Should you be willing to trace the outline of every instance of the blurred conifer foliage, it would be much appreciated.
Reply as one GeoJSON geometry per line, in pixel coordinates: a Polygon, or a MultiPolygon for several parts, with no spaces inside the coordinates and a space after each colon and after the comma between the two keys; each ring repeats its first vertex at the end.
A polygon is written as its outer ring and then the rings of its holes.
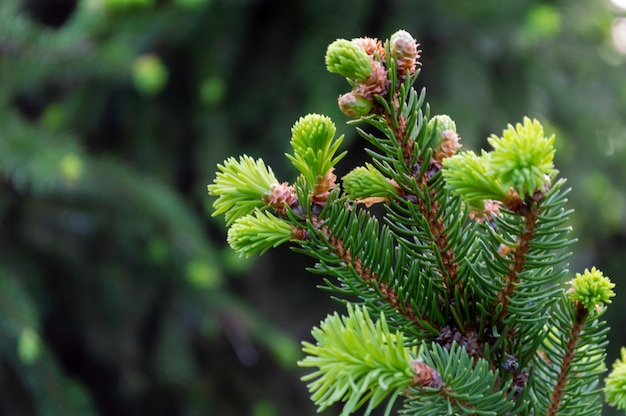
{"type": "MultiPolygon", "coordinates": [[[[626,90],[623,58],[614,47],[615,28],[623,12],[605,2],[398,1],[394,2],[303,0],[298,1],[240,0],[3,0],[0,4],[0,396],[0,415],[169,414],[272,415],[313,413],[304,385],[296,381],[297,344],[328,306],[322,293],[312,298],[313,278],[294,275],[295,266],[281,253],[245,262],[223,247],[225,224],[210,219],[205,187],[217,163],[242,152],[265,159],[279,172],[292,172],[283,159],[291,124],[299,115],[314,111],[343,119],[330,97],[342,92],[342,80],[324,72],[321,57],[334,38],[382,37],[401,26],[418,37],[425,52],[423,83],[429,86],[429,101],[438,111],[453,114],[469,147],[479,147],[488,134],[525,114],[542,119],[548,133],[557,132],[558,165],[577,193],[572,196],[582,256],[602,268],[620,285],[620,255],[624,253],[626,90]]],[[[621,315],[618,301],[612,312],[621,315]]]]}

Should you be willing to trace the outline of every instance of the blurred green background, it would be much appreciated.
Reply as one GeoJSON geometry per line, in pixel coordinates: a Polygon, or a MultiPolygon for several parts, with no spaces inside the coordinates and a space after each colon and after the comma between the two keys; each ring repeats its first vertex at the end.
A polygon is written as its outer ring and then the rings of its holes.
{"type": "Polygon", "coordinates": [[[618,296],[607,316],[612,328],[609,364],[625,344],[626,284],[622,266],[626,253],[626,1],[385,0],[0,0],[0,383],[0,415],[302,415],[315,414],[295,363],[299,357],[299,341],[336,305],[316,288],[320,278],[303,271],[310,261],[284,248],[253,259],[240,259],[225,246],[224,218],[212,218],[206,186],[225,157],[245,153],[270,163],[281,180],[293,180],[295,172],[285,159],[292,123],[307,112],[328,114],[346,136],[351,158],[340,163],[339,176],[363,158],[362,143],[336,107],[336,97],[349,89],[343,80],[324,71],[324,52],[332,40],[366,35],[383,39],[399,29],[408,30],[421,42],[423,70],[417,86],[426,86],[433,114],[446,113],[455,119],[466,148],[486,147],[486,137],[527,116],[539,118],[557,138],[557,167],[571,186],[572,225],[579,240],[570,263],[573,273],[595,264],[617,283],[618,296]]]}

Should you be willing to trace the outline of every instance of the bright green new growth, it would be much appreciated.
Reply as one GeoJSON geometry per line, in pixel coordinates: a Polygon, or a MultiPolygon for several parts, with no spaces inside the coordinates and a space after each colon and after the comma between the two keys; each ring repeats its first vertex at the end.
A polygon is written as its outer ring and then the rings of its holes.
{"type": "Polygon", "coordinates": [[[263,198],[278,181],[270,167],[266,166],[262,159],[255,160],[249,156],[243,155],[237,160],[231,157],[226,160],[223,165],[218,165],[219,171],[213,184],[208,185],[208,191],[210,195],[219,197],[212,203],[215,210],[212,215],[225,214],[226,224],[229,226],[238,218],[251,213],[257,208],[263,208],[266,204],[263,198]]]}
{"type": "Polygon", "coordinates": [[[622,347],[621,350],[621,359],[616,360],[609,375],[605,379],[605,389],[604,389],[606,400],[610,405],[622,410],[626,410],[626,348],[622,347]]]}
{"type": "Polygon", "coordinates": [[[473,207],[481,206],[481,200],[490,199],[505,202],[511,197],[511,189],[524,201],[538,192],[542,194],[551,183],[551,177],[558,173],[553,164],[555,137],[545,138],[541,122],[524,117],[524,124],[510,125],[503,133],[502,137],[493,135],[488,139],[493,148],[491,152],[484,152],[479,156],[470,151],[458,154],[443,161],[445,168],[443,174],[447,181],[448,188],[460,195],[473,207]]]}
{"type": "Polygon", "coordinates": [[[505,185],[510,186],[524,199],[528,196],[532,196],[536,191],[543,192],[545,186],[550,185],[551,177],[559,172],[554,168],[553,161],[555,151],[554,144],[555,136],[545,137],[543,127],[539,121],[525,117],[522,124],[510,125],[503,132],[502,138],[493,134],[488,140],[494,149],[491,153],[489,176],[496,178],[500,178],[505,185]]]}
{"type": "Polygon", "coordinates": [[[590,272],[587,268],[582,275],[577,273],[575,278],[571,282],[571,287],[568,292],[569,300],[581,302],[587,311],[592,311],[597,308],[602,308],[607,304],[611,303],[610,298],[616,296],[612,289],[616,286],[608,278],[604,276],[602,272],[593,267],[590,272]]]}
{"type": "Polygon", "coordinates": [[[476,155],[473,151],[466,151],[444,160],[443,164],[445,168],[442,173],[446,181],[446,186],[454,192],[460,195],[474,208],[482,209],[483,201],[489,199],[503,201],[507,196],[507,189],[498,178],[490,175],[490,163],[491,155],[483,151],[481,156],[476,155]]]}
{"type": "Polygon", "coordinates": [[[372,70],[372,66],[370,58],[364,50],[353,42],[345,39],[338,39],[328,46],[325,59],[326,65],[329,72],[339,74],[347,78],[354,80],[366,80],[372,70]]]}
{"type": "Polygon", "coordinates": [[[366,163],[364,167],[357,167],[342,178],[344,189],[349,198],[353,200],[362,200],[368,198],[388,198],[392,196],[397,196],[399,192],[392,182],[370,163],[366,163]]]}
{"type": "Polygon", "coordinates": [[[342,415],[349,415],[369,401],[366,413],[367,415],[391,393],[399,393],[411,384],[414,374],[408,349],[404,345],[405,341],[402,332],[391,333],[383,312],[376,323],[371,319],[366,307],[354,307],[348,303],[348,315],[341,317],[336,313],[327,317],[320,325],[311,331],[316,343],[303,342],[303,351],[307,354],[306,358],[297,364],[302,367],[315,367],[320,368],[303,377],[303,381],[311,381],[308,385],[313,400],[319,407],[320,412],[336,402],[346,401],[342,415]]]}
{"type": "Polygon", "coordinates": [[[343,135],[335,139],[336,127],[330,118],[326,116],[315,114],[309,114],[299,119],[292,128],[292,132],[291,145],[294,150],[294,155],[286,154],[292,163],[304,176],[308,184],[312,186],[323,182],[326,176],[330,171],[333,166],[337,163],[347,154],[346,150],[335,157],[335,153],[343,141],[343,135]]]}
{"type": "Polygon", "coordinates": [[[257,208],[254,213],[237,218],[232,226],[228,229],[228,242],[231,247],[241,255],[248,257],[258,252],[262,254],[270,248],[274,248],[290,240],[294,239],[294,232],[292,227],[288,223],[266,211],[261,211],[257,208]]]}

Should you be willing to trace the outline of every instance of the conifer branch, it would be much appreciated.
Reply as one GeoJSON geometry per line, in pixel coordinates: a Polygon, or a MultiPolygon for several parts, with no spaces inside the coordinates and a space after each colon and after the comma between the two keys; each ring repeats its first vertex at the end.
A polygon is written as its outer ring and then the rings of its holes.
{"type": "Polygon", "coordinates": [[[503,305],[499,318],[506,317],[509,301],[519,282],[518,274],[524,270],[527,255],[530,249],[530,242],[532,241],[535,228],[537,224],[538,215],[540,210],[539,203],[536,207],[529,211],[525,218],[525,230],[519,238],[518,245],[513,251],[513,260],[509,268],[509,271],[505,278],[505,285],[498,295],[498,301],[503,305]]]}
{"type": "MultiPolygon", "coordinates": [[[[427,220],[437,248],[441,257],[445,269],[441,271],[444,287],[447,290],[451,292],[455,283],[460,289],[462,286],[462,282],[458,280],[457,268],[458,268],[453,249],[447,238],[446,227],[440,214],[440,206],[433,189],[429,189],[430,205],[420,198],[417,202],[421,212],[427,220]]],[[[428,175],[422,175],[419,179],[419,186],[423,189],[428,189],[428,175]]]]}
{"type": "MultiPolygon", "coordinates": [[[[458,277],[458,266],[453,247],[449,242],[443,217],[441,207],[438,201],[436,188],[433,184],[435,176],[441,168],[441,163],[433,159],[426,161],[422,158],[415,161],[415,141],[406,134],[409,129],[407,118],[403,115],[402,106],[407,106],[407,111],[417,114],[418,110],[406,104],[402,93],[407,91],[403,88],[400,92],[396,92],[391,99],[393,111],[384,113],[385,123],[391,130],[395,140],[400,145],[406,172],[412,172],[412,178],[420,191],[428,194],[428,201],[418,195],[414,195],[403,192],[401,196],[409,203],[417,204],[420,213],[425,219],[434,241],[434,246],[438,252],[434,254],[440,257],[443,268],[439,269],[444,290],[448,292],[448,304],[453,303],[454,299],[454,286],[462,292],[463,283],[458,277]]],[[[436,131],[436,124],[441,121],[437,119],[432,129],[436,131]]],[[[464,305],[455,305],[460,310],[464,305]]],[[[411,122],[417,123],[417,116],[411,122]]],[[[398,80],[394,79],[392,85],[398,80]]],[[[450,132],[456,133],[452,130],[446,130],[450,132]]],[[[452,152],[456,151],[456,146],[452,152]]]]}
{"type": "MultiPolygon", "coordinates": [[[[304,378],[320,410],[339,401],[345,402],[343,416],[367,403],[366,414],[391,395],[384,414],[388,415],[397,396],[405,396],[405,414],[516,415],[540,414],[566,416],[583,409],[595,414],[601,404],[597,384],[604,356],[606,327],[595,319],[613,295],[611,282],[595,269],[576,276],[566,298],[560,282],[567,273],[565,262],[570,244],[566,195],[553,164],[555,136],[545,137],[541,122],[527,118],[488,139],[493,151],[458,151],[460,145],[454,121],[447,116],[430,116],[429,106],[422,112],[424,89],[419,96],[412,86],[417,76],[418,43],[407,32],[399,31],[384,45],[375,39],[336,40],[326,51],[327,70],[346,77],[353,90],[340,96],[337,103],[344,114],[374,127],[381,135],[357,130],[375,148],[366,150],[372,162],[352,169],[338,184],[333,170],[346,153],[338,151],[343,137],[335,138],[335,126],[328,117],[312,114],[300,119],[292,130],[293,154],[286,155],[301,173],[295,183],[279,182],[262,162],[250,159],[230,160],[208,190],[219,199],[213,204],[231,223],[228,242],[246,256],[290,241],[301,246],[294,249],[318,260],[310,271],[337,278],[338,284],[326,278],[323,288],[360,301],[359,310],[351,308],[356,301],[347,300],[348,318],[330,317],[312,333],[318,344],[303,343],[306,357],[299,365],[318,368],[304,378]],[[366,208],[382,201],[386,204],[382,222],[366,208]],[[368,316],[371,311],[381,318],[376,322],[368,316]]],[[[626,379],[621,368],[611,380],[611,400],[621,406],[618,391],[626,379]]]]}
{"type": "Polygon", "coordinates": [[[352,268],[362,281],[382,295],[383,299],[401,315],[405,317],[419,328],[426,331],[433,331],[433,325],[427,317],[422,317],[418,318],[410,304],[401,302],[398,294],[395,289],[385,282],[381,282],[376,272],[372,272],[369,267],[364,267],[363,263],[359,256],[353,254],[349,249],[345,247],[343,240],[337,237],[330,231],[328,227],[323,225],[318,228],[319,231],[333,248],[335,255],[344,262],[346,266],[352,268]],[[423,325],[424,321],[427,325],[423,325]]]}
{"type": "Polygon", "coordinates": [[[555,387],[550,399],[550,404],[548,409],[547,416],[556,416],[559,409],[564,392],[569,376],[570,368],[574,359],[580,335],[583,329],[584,323],[588,312],[581,303],[577,303],[577,309],[574,322],[569,334],[566,346],[566,352],[563,358],[555,387]]]}

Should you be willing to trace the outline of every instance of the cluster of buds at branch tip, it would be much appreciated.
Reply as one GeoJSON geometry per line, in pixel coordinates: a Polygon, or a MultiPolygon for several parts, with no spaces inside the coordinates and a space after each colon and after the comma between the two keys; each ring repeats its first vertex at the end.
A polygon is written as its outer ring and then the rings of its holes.
{"type": "MultiPolygon", "coordinates": [[[[392,77],[389,76],[386,64],[387,52],[380,41],[375,38],[364,37],[351,40],[339,39],[329,45],[326,54],[326,64],[329,72],[341,74],[348,78],[354,87],[352,91],[339,97],[339,106],[342,112],[349,117],[354,118],[363,117],[377,110],[374,98],[378,95],[384,95],[388,93],[392,77]]],[[[402,80],[415,73],[417,65],[421,65],[418,60],[420,56],[419,44],[415,40],[408,32],[401,30],[393,34],[390,41],[391,56],[395,60],[398,79],[402,80]]]]}

